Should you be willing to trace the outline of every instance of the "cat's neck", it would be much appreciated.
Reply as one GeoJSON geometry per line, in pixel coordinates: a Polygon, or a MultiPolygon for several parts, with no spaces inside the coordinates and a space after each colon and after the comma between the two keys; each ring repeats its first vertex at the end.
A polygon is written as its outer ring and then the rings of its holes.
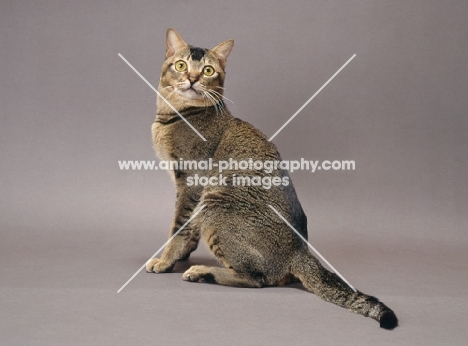
{"type": "Polygon", "coordinates": [[[206,113],[206,108],[196,107],[190,107],[183,110],[181,110],[176,113],[175,111],[171,110],[170,112],[164,113],[159,111],[159,106],[158,108],[156,120],[156,121],[161,123],[168,124],[182,119],[179,115],[179,114],[183,116],[185,118],[187,118],[204,113],[206,113]]]}
{"type": "Polygon", "coordinates": [[[182,117],[187,118],[199,115],[206,117],[210,114],[218,116],[225,115],[230,115],[223,101],[220,101],[215,105],[199,107],[191,106],[187,106],[184,108],[173,108],[169,106],[163,101],[164,103],[163,107],[160,107],[160,103],[158,103],[156,121],[165,124],[169,124],[182,119],[179,115],[179,113],[182,117]],[[219,111],[222,109],[222,112],[219,111]]]}

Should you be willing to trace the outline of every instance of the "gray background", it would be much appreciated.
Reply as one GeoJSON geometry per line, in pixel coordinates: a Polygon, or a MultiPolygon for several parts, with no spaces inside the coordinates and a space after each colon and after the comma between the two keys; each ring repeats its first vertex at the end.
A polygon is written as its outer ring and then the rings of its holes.
{"type": "Polygon", "coordinates": [[[257,345],[261,344],[460,345],[466,342],[467,281],[467,192],[468,28],[468,3],[461,1],[61,1],[0,1],[0,95],[1,103],[0,260],[0,345],[101,345],[194,344],[257,345]],[[141,273],[119,294],[115,292],[166,240],[176,193],[166,172],[119,171],[117,160],[154,160],[150,130],[155,114],[155,93],[116,55],[120,52],[156,87],[165,50],[165,30],[174,26],[189,43],[208,48],[232,37],[236,43],[227,65],[226,96],[236,103],[229,108],[235,115],[252,123],[269,137],[355,53],[355,59],[274,139],[284,159],[356,160],[356,172],[292,173],[292,178],[309,220],[309,239],[350,282],[364,292],[376,295],[396,311],[401,326],[391,333],[378,329],[378,324],[317,299],[297,285],[256,290],[186,283],[180,280],[181,273],[193,263],[215,264],[203,245],[189,262],[177,264],[174,274],[156,275],[141,273]]]}

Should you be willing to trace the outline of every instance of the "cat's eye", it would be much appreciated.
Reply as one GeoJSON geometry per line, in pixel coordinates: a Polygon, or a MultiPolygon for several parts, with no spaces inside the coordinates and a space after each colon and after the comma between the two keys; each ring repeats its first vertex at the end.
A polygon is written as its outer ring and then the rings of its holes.
{"type": "Polygon", "coordinates": [[[208,65],[203,68],[203,74],[207,76],[211,76],[213,75],[215,71],[213,67],[208,65]]]}
{"type": "Polygon", "coordinates": [[[186,70],[187,69],[187,65],[185,61],[180,60],[175,63],[175,69],[180,72],[182,72],[186,70]]]}

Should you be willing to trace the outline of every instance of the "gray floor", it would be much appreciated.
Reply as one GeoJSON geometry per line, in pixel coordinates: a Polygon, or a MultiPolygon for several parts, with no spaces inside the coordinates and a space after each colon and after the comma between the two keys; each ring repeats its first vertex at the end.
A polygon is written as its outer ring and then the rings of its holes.
{"type": "Polygon", "coordinates": [[[237,345],[306,344],[338,345],[465,345],[467,336],[464,317],[468,308],[466,295],[468,260],[464,246],[426,248],[409,244],[400,244],[397,248],[373,243],[348,244],[336,246],[326,242],[315,244],[338,269],[359,289],[377,296],[395,310],[400,320],[400,326],[393,331],[381,330],[375,321],[359,316],[320,300],[297,284],[281,287],[257,289],[243,289],[204,284],[188,283],[181,280],[181,273],[193,263],[216,264],[204,248],[197,251],[189,261],[179,263],[172,274],[150,274],[142,272],[117,295],[117,291],[146,260],[145,253],[150,256],[164,240],[161,236],[155,237],[154,244],[143,239],[131,239],[122,235],[106,233],[110,239],[96,235],[96,230],[74,230],[75,234],[49,230],[39,237],[33,232],[12,232],[1,240],[1,345],[144,345],[148,344],[237,345]]]}
{"type": "Polygon", "coordinates": [[[468,87],[467,2],[426,0],[236,1],[128,1],[0,0],[0,345],[388,345],[465,345],[468,338],[465,317],[468,307],[468,216],[468,87]],[[355,160],[356,171],[294,172],[291,176],[308,219],[310,242],[357,288],[380,299],[396,311],[401,325],[393,331],[381,330],[376,322],[324,302],[297,285],[260,289],[240,289],[181,281],[182,272],[193,263],[216,264],[203,245],[188,262],[177,264],[174,273],[161,275],[141,273],[118,294],[118,290],[166,240],[173,211],[175,190],[165,171],[119,171],[118,160],[155,160],[149,129],[155,117],[155,94],[118,56],[119,52],[156,87],[165,50],[164,36],[168,27],[176,28],[188,43],[208,48],[232,37],[236,43],[227,63],[226,94],[231,112],[272,136],[353,54],[357,55],[273,141],[285,160],[355,160]]]}

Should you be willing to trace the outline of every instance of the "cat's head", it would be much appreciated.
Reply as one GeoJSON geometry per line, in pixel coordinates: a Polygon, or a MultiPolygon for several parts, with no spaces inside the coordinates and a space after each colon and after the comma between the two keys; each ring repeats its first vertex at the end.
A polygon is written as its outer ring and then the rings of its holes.
{"type": "MultiPolygon", "coordinates": [[[[161,77],[159,87],[159,91],[175,108],[179,110],[191,107],[205,107],[214,105],[218,103],[222,100],[226,61],[234,44],[234,40],[228,40],[211,49],[207,49],[199,48],[188,45],[174,29],[168,29],[166,36],[166,59],[163,64],[161,77]]],[[[165,105],[158,100],[158,108],[165,105]]]]}

